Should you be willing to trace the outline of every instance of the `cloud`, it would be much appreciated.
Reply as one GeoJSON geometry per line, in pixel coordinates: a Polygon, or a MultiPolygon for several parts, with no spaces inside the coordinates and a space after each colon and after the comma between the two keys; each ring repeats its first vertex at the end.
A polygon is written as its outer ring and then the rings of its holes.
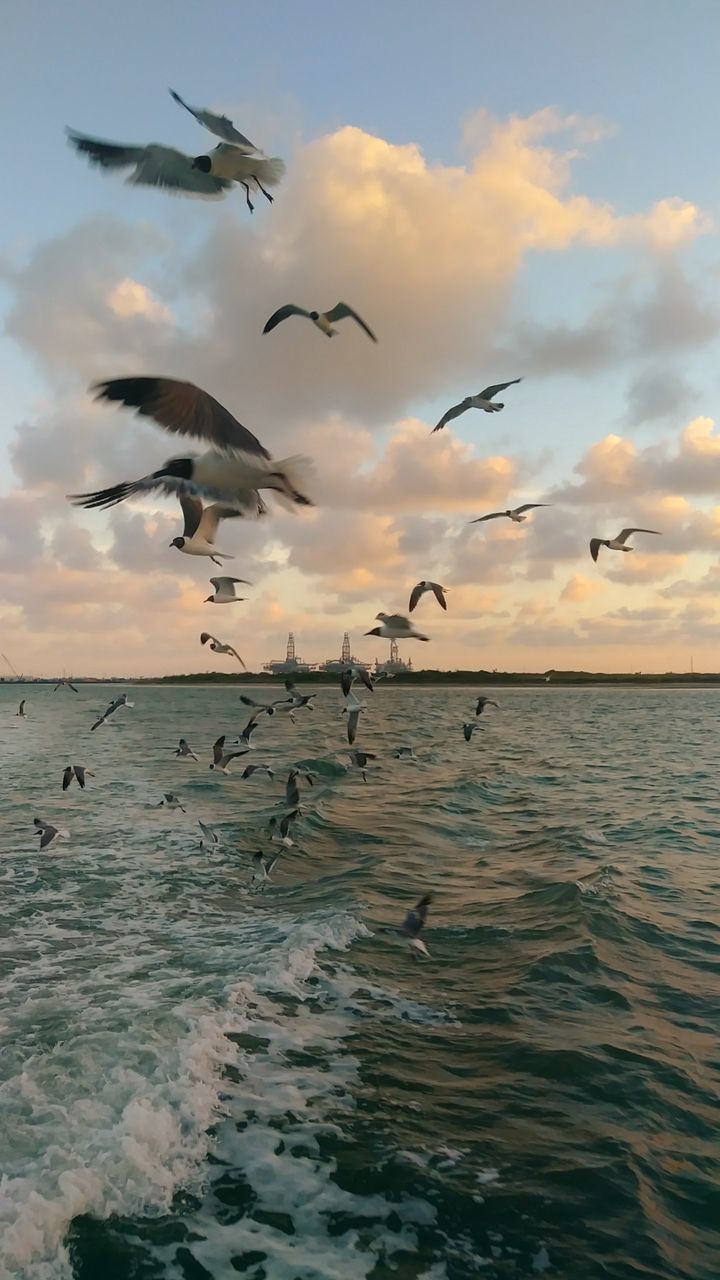
{"type": "Polygon", "coordinates": [[[559,597],[561,601],[574,604],[583,603],[604,589],[604,583],[592,581],[580,574],[574,574],[566,583],[559,597]]]}

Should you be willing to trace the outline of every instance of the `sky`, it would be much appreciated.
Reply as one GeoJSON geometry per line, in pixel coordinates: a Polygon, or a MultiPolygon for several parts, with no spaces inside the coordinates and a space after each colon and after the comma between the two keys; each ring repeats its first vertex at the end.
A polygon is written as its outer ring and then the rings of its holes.
{"type": "Polygon", "coordinates": [[[372,0],[328,6],[312,0],[157,0],[112,6],[80,1],[26,0],[8,7],[0,50],[4,186],[0,217],[0,650],[24,674],[149,675],[219,669],[198,638],[204,629],[236,647],[252,670],[283,654],[290,629],[305,661],[337,657],[345,629],[359,659],[386,658],[388,643],[365,637],[379,612],[406,612],[411,585],[423,578],[447,587],[447,615],[426,595],[413,616],[431,644],[402,643],[415,666],[452,669],[648,671],[717,670],[720,635],[720,429],[717,425],[720,173],[715,125],[720,18],[715,0],[584,0],[372,0]],[[314,509],[290,514],[271,502],[266,518],[221,524],[218,541],[232,573],[253,583],[241,605],[207,605],[212,566],[168,546],[181,529],[177,503],[161,496],[128,502],[106,514],[72,508],[65,495],[141,476],[178,452],[172,437],[126,410],[95,403],[88,389],[95,380],[142,374],[187,378],[212,393],[278,457],[309,456],[314,509]],[[222,111],[288,169],[271,205],[260,197],[251,216],[241,189],[214,203],[135,187],[88,164],[67,145],[65,126],[116,142],[163,142],[195,155],[213,147],[212,137],[172,101],[169,87],[194,104],[222,111]],[[378,335],[377,347],[348,321],[332,341],[297,319],[263,336],[264,320],[285,301],[323,310],[341,299],[353,305],[378,335]],[[446,408],[491,383],[514,378],[499,414],[468,412],[434,435],[430,430],[446,408]],[[657,529],[663,537],[637,534],[632,554],[588,553],[590,537],[611,537],[626,525],[657,529]],[[527,502],[548,503],[522,523],[470,524],[475,516],[527,502]]]}

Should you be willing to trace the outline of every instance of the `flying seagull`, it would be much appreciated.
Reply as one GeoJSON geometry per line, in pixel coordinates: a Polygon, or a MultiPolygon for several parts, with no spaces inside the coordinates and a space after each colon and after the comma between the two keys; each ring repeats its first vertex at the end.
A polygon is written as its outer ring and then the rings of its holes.
{"type": "Polygon", "coordinates": [[[259,714],[265,713],[269,716],[274,715],[276,706],[287,703],[288,699],[280,699],[269,703],[259,702],[248,695],[239,695],[239,699],[243,705],[256,709],[259,714]]]}
{"type": "Polygon", "coordinates": [[[23,699],[20,703],[17,712],[15,713],[16,717],[26,718],[25,706],[26,704],[26,699],[23,699]]]}
{"type": "Polygon", "coordinates": [[[378,759],[375,754],[355,749],[348,753],[351,761],[351,766],[358,769],[361,773],[364,782],[367,783],[366,769],[368,762],[378,759]]]}
{"type": "Polygon", "coordinates": [[[78,691],[76,687],[72,683],[70,679],[63,677],[58,682],[55,686],[53,692],[55,692],[61,687],[65,686],[70,688],[73,692],[77,693],[78,691]]]}
{"type": "Polygon", "coordinates": [[[316,327],[328,337],[334,336],[338,331],[333,328],[333,324],[345,318],[353,318],[373,342],[377,342],[376,336],[359,315],[347,304],[339,301],[332,309],[325,313],[307,310],[294,304],[287,304],[278,309],[265,324],[263,333],[268,333],[279,324],[291,316],[296,315],[310,319],[316,327]]]}
{"type": "Polygon", "coordinates": [[[285,687],[289,696],[289,700],[281,700],[281,703],[292,699],[295,709],[299,709],[305,707],[313,712],[314,708],[311,704],[311,700],[317,696],[316,692],[305,694],[301,693],[297,687],[291,679],[285,679],[285,687]]]}
{"type": "Polygon", "coordinates": [[[217,739],[213,745],[213,760],[209,766],[209,770],[217,770],[227,775],[230,774],[227,766],[231,760],[246,754],[246,750],[225,751],[225,739],[226,735],[222,735],[217,739]]]}
{"type": "Polygon", "coordinates": [[[166,807],[170,809],[180,809],[184,814],[186,811],[179,799],[172,793],[164,793],[163,798],[156,807],[166,807]]]}
{"type": "Polygon", "coordinates": [[[85,788],[85,780],[86,776],[95,776],[91,771],[80,765],[69,766],[63,770],[62,788],[65,792],[70,785],[74,776],[79,786],[83,791],[85,788]]]}
{"type": "Polygon", "coordinates": [[[410,946],[418,953],[429,958],[430,954],[424,942],[419,936],[426,922],[428,908],[432,900],[432,894],[426,894],[420,900],[407,914],[403,923],[399,930],[409,941],[410,946]]]}
{"type": "Polygon", "coordinates": [[[191,106],[184,101],[180,95],[173,90],[169,89],[170,94],[175,101],[193,115],[198,122],[216,136],[248,153],[261,151],[251,141],[236,129],[228,117],[215,114],[205,109],[191,106]]]}
{"type": "Polygon", "coordinates": [[[216,831],[198,819],[198,824],[201,831],[201,838],[200,842],[201,846],[206,845],[212,848],[217,847],[220,843],[220,836],[216,831]]]}
{"type": "Polygon", "coordinates": [[[491,705],[499,709],[499,704],[485,696],[480,695],[477,700],[475,716],[480,716],[484,711],[487,705],[491,705]]]}
{"type": "Polygon", "coordinates": [[[466,722],[462,725],[464,737],[466,742],[470,741],[473,733],[480,728],[477,722],[466,722]]]}
{"type": "Polygon", "coordinates": [[[210,198],[221,198],[232,185],[229,180],[196,166],[193,158],[176,149],[159,144],[121,144],[93,137],[68,129],[67,133],[70,142],[80,154],[86,155],[90,162],[107,171],[133,168],[126,181],[130,185],[142,185],[156,187],[173,194],[182,194],[210,198]]]}
{"type": "Polygon", "coordinates": [[[300,793],[298,783],[299,777],[304,777],[309,786],[314,786],[314,781],[313,776],[306,770],[296,768],[292,768],[289,773],[286,783],[285,794],[285,799],[286,807],[291,810],[298,808],[300,801],[300,793]]]}
{"type": "Polygon", "coordinates": [[[246,665],[241,657],[232,646],[221,642],[206,632],[202,632],[200,638],[201,644],[204,645],[209,642],[211,651],[220,654],[225,654],[233,656],[238,659],[243,669],[247,670],[246,665]]]}
{"type": "Polygon", "coordinates": [[[349,694],[352,684],[356,678],[360,680],[370,692],[374,691],[372,679],[366,668],[361,665],[353,664],[343,668],[341,672],[341,689],[344,696],[349,694]]]}
{"type": "Polygon", "coordinates": [[[250,740],[252,735],[258,726],[257,720],[257,716],[253,715],[243,729],[239,736],[237,745],[243,745],[246,752],[250,749],[254,749],[253,745],[250,740]]]}
{"type": "Polygon", "coordinates": [[[432,591],[437,601],[443,610],[447,610],[447,605],[445,594],[447,589],[436,583],[429,581],[420,581],[413,589],[410,596],[409,605],[409,612],[413,611],[424,593],[432,591]]]}
{"type": "Polygon", "coordinates": [[[375,616],[382,625],[364,633],[368,635],[375,635],[390,639],[416,639],[422,641],[429,641],[428,637],[415,630],[410,620],[401,615],[388,615],[382,612],[375,616]]]}
{"type": "Polygon", "coordinates": [[[243,779],[247,779],[257,773],[265,773],[271,781],[274,777],[274,772],[267,764],[261,764],[259,765],[247,765],[241,776],[243,779]]]}
{"type": "Polygon", "coordinates": [[[395,678],[395,673],[386,670],[382,670],[375,673],[372,677],[373,685],[381,681],[395,678]]]}
{"type": "Polygon", "coordinates": [[[458,417],[471,408],[479,409],[489,413],[498,412],[504,408],[504,404],[500,402],[494,402],[493,397],[507,388],[520,382],[523,379],[519,378],[502,383],[489,386],[474,396],[469,396],[446,411],[431,433],[441,430],[450,421],[458,417]]]}
{"type": "Polygon", "coordinates": [[[302,492],[310,465],[305,458],[294,457],[276,461],[254,435],[237,421],[214,397],[191,383],[162,377],[130,377],[104,381],[93,386],[98,399],[118,402],[136,410],[170,432],[205,441],[207,452],[172,458],[157,470],[134,481],[118,484],[96,492],[67,495],[72,503],[90,509],[111,507],[134,495],[155,491],[167,494],[189,493],[227,504],[245,513],[257,496],[254,491],[271,488],[281,503],[291,509],[295,505],[312,506],[311,500],[302,492]]]}
{"type": "Polygon", "coordinates": [[[134,703],[130,702],[127,694],[123,694],[110,702],[103,715],[99,717],[91,727],[91,731],[94,731],[120,708],[124,706],[133,707],[134,703]]]}
{"type": "Polygon", "coordinates": [[[525,521],[528,518],[522,513],[534,509],[549,506],[553,504],[525,503],[513,509],[498,512],[490,513],[469,522],[474,523],[484,522],[492,519],[506,517],[512,521],[517,523],[525,521]]]}
{"type": "Polygon", "coordinates": [[[40,841],[39,848],[44,849],[50,845],[55,838],[62,839],[68,839],[70,834],[66,829],[56,828],[50,824],[35,817],[33,821],[36,830],[36,834],[40,836],[40,841]]]}
{"type": "Polygon", "coordinates": [[[653,534],[657,536],[661,536],[659,531],[637,528],[625,528],[614,539],[605,539],[593,538],[590,542],[590,551],[593,561],[597,561],[600,547],[604,546],[609,549],[624,552],[631,552],[634,548],[626,545],[628,537],[638,532],[653,534]]]}
{"type": "Polygon", "coordinates": [[[247,514],[258,516],[268,513],[265,505],[257,492],[253,493],[246,510],[215,503],[205,507],[200,499],[180,491],[178,496],[184,517],[184,526],[183,535],[175,537],[169,545],[188,555],[207,557],[222,568],[222,559],[233,559],[234,555],[218,551],[214,544],[219,521],[233,518],[239,518],[247,514]]]}
{"type": "Polygon", "coordinates": [[[191,758],[195,761],[198,762],[198,757],[190,747],[186,739],[180,738],[178,747],[174,751],[175,756],[181,758],[191,758]]]}
{"type": "Polygon", "coordinates": [[[410,760],[415,761],[417,758],[412,747],[403,746],[396,749],[393,754],[395,759],[410,760]]]}
{"type": "Polygon", "coordinates": [[[296,808],[280,818],[274,816],[270,818],[268,826],[272,834],[271,838],[273,842],[282,844],[286,847],[292,847],[294,843],[289,834],[290,828],[300,815],[300,810],[296,808]]]}
{"type": "Polygon", "coordinates": [[[243,602],[245,598],[237,596],[235,590],[235,584],[252,585],[244,580],[228,577],[214,577],[209,580],[214,588],[214,593],[207,597],[204,602],[210,602],[218,604],[224,604],[236,602],[243,602]]]}
{"type": "Polygon", "coordinates": [[[261,851],[257,851],[252,858],[252,869],[251,884],[261,891],[265,890],[267,882],[276,863],[279,855],[270,855],[266,860],[261,851]]]}

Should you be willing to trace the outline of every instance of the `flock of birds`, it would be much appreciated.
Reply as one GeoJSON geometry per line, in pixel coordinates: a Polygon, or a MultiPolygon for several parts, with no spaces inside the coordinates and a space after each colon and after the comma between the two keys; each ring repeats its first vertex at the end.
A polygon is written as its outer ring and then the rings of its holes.
{"type": "MultiPolygon", "coordinates": [[[[163,377],[133,376],[102,381],[93,387],[97,399],[133,409],[170,433],[202,442],[203,453],[183,452],[148,474],[95,491],[68,495],[70,502],[87,509],[108,509],[130,498],[156,492],[178,498],[184,529],[169,545],[185,555],[205,558],[220,567],[233,556],[215,545],[221,521],[267,517],[266,492],[288,510],[314,505],[309,495],[313,466],[305,456],[275,459],[257,437],[210,394],[188,381],[163,377]]],[[[188,104],[172,89],[172,98],[220,141],[211,151],[194,156],[161,144],[118,144],[69,130],[69,142],[93,164],[107,171],[131,169],[127,182],[194,196],[222,199],[235,184],[243,188],[248,209],[253,213],[252,195],[258,192],[272,203],[271,188],[280,184],[286,165],[254,144],[225,116],[188,104]]],[[[302,695],[291,681],[286,681],[286,698],[263,704],[243,695],[240,701],[252,709],[252,716],[234,745],[228,748],[224,734],[213,745],[210,769],[226,773],[231,762],[248,751],[260,717],[311,709],[314,694],[302,695]]],[[[354,746],[365,703],[352,691],[356,679],[372,692],[376,680],[363,667],[349,666],[340,675],[351,765],[366,779],[366,767],[376,757],[354,746]]],[[[374,343],[377,336],[360,315],[344,301],[325,311],[310,310],[293,303],[279,307],[263,326],[265,335],[293,316],[309,320],[327,337],[335,336],[337,323],[351,318],[374,343]]],[[[517,378],[488,386],[447,409],[433,429],[434,434],[471,409],[497,414],[505,405],[495,397],[522,380],[517,378]]],[[[290,831],[300,812],[298,782],[301,772],[295,767],[287,778],[285,811],[271,821],[272,839],[286,846],[292,845],[290,831]]],[[[374,627],[364,634],[400,641],[429,641],[405,614],[379,612],[374,627]]],[[[431,898],[426,894],[407,916],[400,930],[419,953],[429,954],[420,937],[431,898]]],[[[204,602],[223,606],[244,601],[235,588],[252,584],[238,577],[220,576],[209,579],[214,591],[204,602]]],[[[631,534],[659,532],[630,526],[611,539],[592,537],[589,551],[596,562],[601,547],[628,553],[631,534]]],[[[428,579],[413,586],[407,610],[410,615],[427,592],[447,612],[447,588],[428,579]]],[[[551,504],[525,503],[482,515],[469,523],[482,523],[503,517],[520,524],[529,512],[551,504]]],[[[260,851],[253,856],[252,875],[254,885],[265,887],[278,855],[268,860],[260,851]]],[[[199,642],[246,665],[236,648],[203,630],[199,642]]],[[[34,819],[42,849],[67,834],[48,823],[34,819]]],[[[470,743],[486,705],[498,706],[482,696],[476,704],[476,719],[462,723],[463,738],[470,743]]],[[[80,765],[67,765],[63,775],[64,790],[75,780],[83,791],[89,771],[80,765]]],[[[94,732],[123,706],[132,706],[125,694],[113,700],[90,728],[94,732]]],[[[198,759],[183,737],[175,753],[179,759],[198,759]]],[[[243,779],[258,773],[275,776],[269,766],[249,766],[243,771],[243,779]]],[[[160,804],[170,808],[183,808],[175,794],[166,792],[160,804]]],[[[216,845],[220,838],[201,823],[203,840],[216,845]]],[[[402,747],[395,753],[398,759],[414,759],[412,748],[402,747]]],[[[24,700],[17,714],[24,716],[24,700]]]]}

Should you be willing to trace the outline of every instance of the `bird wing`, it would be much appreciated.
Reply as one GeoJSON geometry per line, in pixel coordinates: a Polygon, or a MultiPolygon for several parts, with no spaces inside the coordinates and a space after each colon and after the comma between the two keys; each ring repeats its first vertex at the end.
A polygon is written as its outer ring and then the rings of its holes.
{"type": "Polygon", "coordinates": [[[212,503],[203,509],[197,528],[198,535],[212,545],[215,540],[218,525],[221,520],[233,518],[241,518],[244,513],[233,507],[218,503],[212,503]]]}
{"type": "Polygon", "coordinates": [[[384,625],[393,627],[398,630],[404,630],[410,632],[412,629],[412,625],[408,618],[397,614],[395,615],[389,615],[382,619],[384,625]]]}
{"type": "Polygon", "coordinates": [[[200,820],[198,820],[198,824],[200,827],[202,833],[205,838],[212,843],[217,843],[217,833],[212,829],[200,820]]]}
{"type": "Polygon", "coordinates": [[[199,528],[203,518],[203,504],[201,500],[181,491],[178,495],[179,502],[184,516],[184,522],[183,537],[191,540],[199,528]]]}
{"type": "Polygon", "coordinates": [[[91,727],[91,731],[96,730],[101,724],[105,722],[106,716],[102,715],[95,721],[91,727]]]}
{"type": "Polygon", "coordinates": [[[489,386],[482,390],[479,394],[479,398],[485,400],[489,400],[497,394],[512,385],[519,383],[523,379],[519,378],[513,380],[489,386]]]}
{"type": "Polygon", "coordinates": [[[224,577],[213,577],[209,579],[210,583],[219,591],[223,589],[229,589],[229,585],[238,583],[246,585],[253,585],[247,581],[231,577],[224,577]]]}
{"type": "Polygon", "coordinates": [[[214,637],[208,633],[202,632],[200,638],[201,644],[205,645],[209,641],[215,644],[221,643],[214,637]]]}
{"type": "Polygon", "coordinates": [[[173,99],[195,117],[198,122],[216,136],[241,148],[247,152],[255,152],[259,150],[251,141],[236,129],[229,118],[224,115],[218,115],[205,109],[192,107],[183,100],[174,90],[170,89],[169,91],[173,99]]]}
{"type": "Polygon", "coordinates": [[[84,767],[76,765],[74,767],[75,776],[81,789],[85,789],[85,775],[86,771],[84,767]]]}
{"type": "Polygon", "coordinates": [[[520,514],[526,511],[537,508],[549,506],[553,504],[530,503],[526,503],[514,508],[515,514],[520,514]]]}
{"type": "Polygon", "coordinates": [[[295,696],[300,696],[297,690],[295,683],[291,679],[287,678],[284,683],[286,690],[291,694],[295,696]]]}
{"type": "Polygon", "coordinates": [[[356,673],[358,677],[367,689],[371,692],[374,692],[372,680],[366,668],[362,667],[356,668],[356,673]]]}
{"type": "Polygon", "coordinates": [[[78,693],[78,689],[69,681],[66,682],[68,686],[73,692],[78,693]]]}
{"type": "Polygon", "coordinates": [[[97,399],[121,402],[125,407],[135,408],[140,415],[150,417],[159,425],[172,432],[208,441],[220,450],[264,457],[269,460],[271,456],[252,433],[242,425],[211,395],[189,382],[161,377],[130,377],[103,381],[94,385],[92,389],[97,392],[97,399]]]}
{"type": "Polygon", "coordinates": [[[72,504],[90,509],[104,509],[116,505],[130,496],[140,493],[158,492],[170,496],[179,496],[188,492],[187,482],[171,476],[158,477],[151,475],[132,482],[116,485],[103,490],[78,494],[66,495],[72,504]]]}
{"type": "Polygon", "coordinates": [[[46,823],[42,830],[39,848],[42,849],[49,845],[58,833],[56,829],[46,823]]]}
{"type": "Polygon", "coordinates": [[[131,144],[118,144],[102,140],[81,134],[71,129],[66,129],[68,139],[79,153],[87,155],[90,162],[106,169],[120,169],[141,163],[147,148],[143,145],[131,144]]]}
{"type": "Polygon", "coordinates": [[[597,562],[600,547],[602,543],[602,539],[594,538],[590,540],[590,553],[593,561],[597,562]]]}
{"type": "Polygon", "coordinates": [[[240,737],[248,741],[253,732],[258,726],[257,715],[253,715],[248,722],[242,731],[240,737]]]}
{"type": "Polygon", "coordinates": [[[620,534],[617,537],[616,541],[623,543],[625,543],[630,535],[639,532],[654,534],[658,536],[662,535],[657,531],[640,528],[627,528],[622,530],[620,534]]]}
{"type": "Polygon", "coordinates": [[[430,433],[434,433],[440,430],[450,421],[459,416],[466,411],[469,406],[465,400],[448,409],[437,424],[430,433]]]}
{"type": "Polygon", "coordinates": [[[331,310],[325,313],[327,320],[331,323],[335,322],[347,317],[353,318],[374,342],[377,342],[377,338],[370,328],[354,310],[347,304],[343,302],[338,302],[331,310]]]}
{"type": "Polygon", "coordinates": [[[409,612],[413,611],[425,590],[424,583],[420,582],[412,589],[409,601],[409,612]]]}
{"type": "Polygon", "coordinates": [[[419,934],[426,920],[428,907],[432,900],[432,895],[428,894],[423,896],[413,909],[408,912],[401,927],[403,932],[410,934],[410,936],[415,937],[419,934]]]}
{"type": "Polygon", "coordinates": [[[431,587],[436,599],[445,612],[448,609],[443,587],[436,583],[431,583],[431,587]]]}
{"type": "Polygon", "coordinates": [[[477,518],[469,523],[475,523],[482,522],[496,518],[503,517],[506,513],[504,512],[496,512],[487,514],[482,517],[477,518]]]}
{"type": "Polygon", "coordinates": [[[277,310],[267,321],[263,329],[263,333],[268,333],[283,321],[293,315],[298,315],[309,319],[310,312],[294,304],[286,304],[277,310]]]}
{"type": "Polygon", "coordinates": [[[347,725],[347,736],[349,744],[352,745],[355,741],[359,719],[362,709],[358,708],[349,711],[347,725]]]}
{"type": "Polygon", "coordinates": [[[231,646],[227,646],[227,651],[231,654],[236,657],[243,669],[247,671],[247,667],[242,658],[236,650],[231,646]]]}
{"type": "Polygon", "coordinates": [[[354,673],[351,669],[341,672],[340,684],[341,682],[341,690],[344,696],[347,696],[350,691],[353,679],[354,673]]]}
{"type": "Polygon", "coordinates": [[[213,763],[217,764],[222,760],[225,738],[226,735],[221,735],[213,745],[213,763]]]}
{"type": "Polygon", "coordinates": [[[225,767],[232,759],[243,756],[247,753],[243,750],[234,750],[222,755],[221,766],[225,767]]]}
{"type": "Polygon", "coordinates": [[[464,736],[466,741],[470,741],[472,734],[473,730],[473,726],[469,724],[463,724],[463,730],[464,736]]]}
{"type": "Polygon", "coordinates": [[[63,791],[67,790],[72,780],[74,771],[72,766],[67,766],[63,772],[62,787],[63,791]]]}

